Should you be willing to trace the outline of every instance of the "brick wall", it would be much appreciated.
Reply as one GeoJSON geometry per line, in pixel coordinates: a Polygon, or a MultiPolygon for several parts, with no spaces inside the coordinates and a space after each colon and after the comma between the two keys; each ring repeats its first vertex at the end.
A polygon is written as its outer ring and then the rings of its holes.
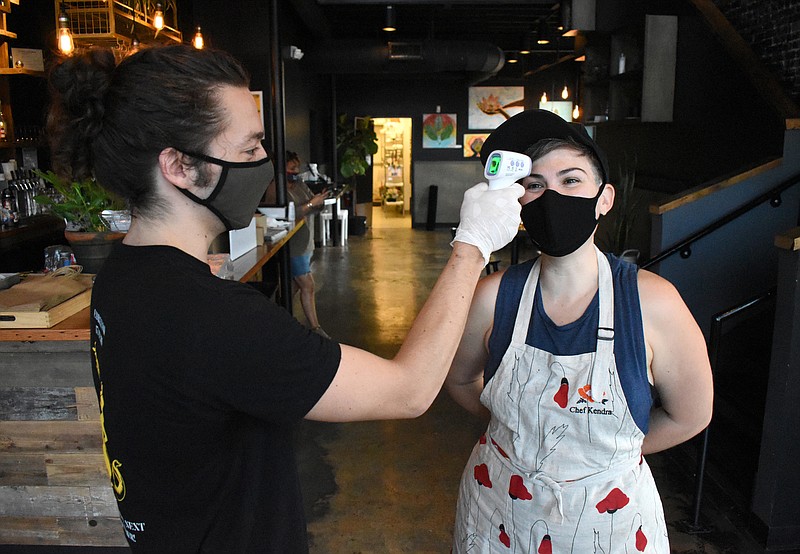
{"type": "Polygon", "coordinates": [[[800,0],[714,0],[714,2],[766,66],[773,72],[796,103],[800,103],[800,0]]]}

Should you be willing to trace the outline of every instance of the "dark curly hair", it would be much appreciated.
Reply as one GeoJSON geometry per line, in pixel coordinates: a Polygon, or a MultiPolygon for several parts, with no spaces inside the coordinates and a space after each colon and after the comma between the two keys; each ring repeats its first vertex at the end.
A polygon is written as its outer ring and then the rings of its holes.
{"type": "Polygon", "coordinates": [[[249,76],[242,66],[229,54],[213,49],[197,50],[186,44],[145,48],[116,64],[113,54],[108,49],[90,49],[59,61],[49,71],[51,103],[47,119],[47,131],[50,143],[54,172],[71,181],[93,175],[101,185],[125,200],[140,213],[157,211],[158,205],[154,191],[156,163],[160,152],[169,147],[186,152],[206,152],[210,143],[222,130],[225,123],[218,101],[218,90],[222,86],[248,87],[249,76]]]}

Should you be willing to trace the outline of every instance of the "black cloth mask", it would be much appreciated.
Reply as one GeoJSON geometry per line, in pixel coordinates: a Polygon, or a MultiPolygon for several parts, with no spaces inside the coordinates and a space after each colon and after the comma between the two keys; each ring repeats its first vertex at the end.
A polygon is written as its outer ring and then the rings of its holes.
{"type": "Polygon", "coordinates": [[[547,189],[536,199],[521,207],[521,220],[531,240],[545,254],[555,257],[561,257],[572,253],[587,241],[594,231],[598,222],[595,213],[597,202],[605,187],[603,184],[595,197],[591,198],[563,195],[551,189],[547,189]]]}
{"type": "Polygon", "coordinates": [[[207,155],[185,152],[191,156],[222,167],[222,172],[214,189],[208,197],[203,199],[184,189],[178,188],[182,193],[193,201],[206,207],[219,218],[228,230],[236,230],[248,227],[259,203],[268,185],[274,177],[274,167],[269,156],[255,162],[232,162],[219,159],[207,155]]]}

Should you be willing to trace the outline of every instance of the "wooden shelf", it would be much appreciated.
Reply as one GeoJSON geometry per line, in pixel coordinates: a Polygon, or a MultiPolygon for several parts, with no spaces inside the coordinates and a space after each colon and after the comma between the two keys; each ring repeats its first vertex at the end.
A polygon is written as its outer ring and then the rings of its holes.
{"type": "MultiPolygon", "coordinates": [[[[675,67],[676,67],[677,16],[668,16],[644,14],[642,18],[617,26],[610,34],[593,36],[593,44],[587,44],[587,61],[583,75],[584,95],[582,99],[585,116],[591,118],[598,115],[607,115],[611,121],[670,122],[673,117],[675,67]],[[620,60],[625,55],[625,67],[623,73],[619,73],[620,60]]],[[[588,121],[592,125],[605,122],[588,121]]]]}
{"type": "Polygon", "coordinates": [[[45,72],[32,70],[25,68],[0,68],[0,75],[26,75],[40,77],[45,77],[45,72]]]}

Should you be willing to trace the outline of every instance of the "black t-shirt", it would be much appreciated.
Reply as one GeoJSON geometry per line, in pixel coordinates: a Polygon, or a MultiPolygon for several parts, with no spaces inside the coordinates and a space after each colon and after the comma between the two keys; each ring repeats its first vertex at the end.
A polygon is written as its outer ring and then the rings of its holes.
{"type": "Polygon", "coordinates": [[[292,423],[303,417],[327,390],[342,358],[339,345],[305,329],[290,314],[248,285],[214,277],[206,264],[175,248],[162,246],[136,247],[120,245],[106,261],[94,285],[92,300],[92,362],[100,402],[106,458],[128,541],[136,550],[156,552],[307,552],[305,521],[291,438],[292,423]]]}

